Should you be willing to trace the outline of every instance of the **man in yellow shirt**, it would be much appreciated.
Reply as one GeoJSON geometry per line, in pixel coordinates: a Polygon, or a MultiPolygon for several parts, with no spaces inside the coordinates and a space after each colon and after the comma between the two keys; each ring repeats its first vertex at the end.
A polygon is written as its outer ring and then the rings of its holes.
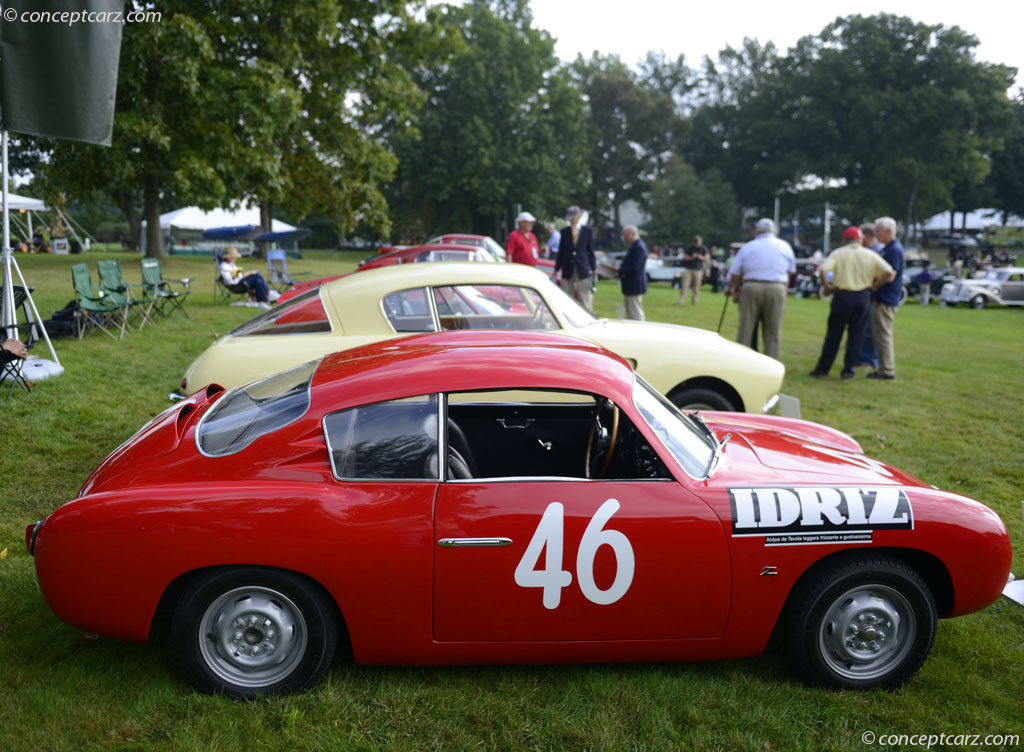
{"type": "Polygon", "coordinates": [[[818,271],[825,289],[833,293],[826,335],[818,362],[810,376],[825,379],[837,355],[844,331],[848,332],[841,380],[851,380],[855,374],[854,369],[861,351],[865,331],[871,310],[871,292],[895,278],[895,270],[881,256],[861,244],[862,233],[856,226],[846,228],[843,234],[844,245],[832,252],[820,266],[818,271]]]}

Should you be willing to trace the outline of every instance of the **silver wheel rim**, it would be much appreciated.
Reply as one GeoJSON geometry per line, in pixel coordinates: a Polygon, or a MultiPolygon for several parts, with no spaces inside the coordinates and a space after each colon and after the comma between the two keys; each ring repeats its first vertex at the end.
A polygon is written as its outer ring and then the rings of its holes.
{"type": "Polygon", "coordinates": [[[818,647],[824,661],[829,668],[844,678],[858,680],[871,680],[880,678],[900,665],[912,649],[917,629],[917,619],[913,607],[901,593],[887,586],[867,585],[848,590],[834,600],[826,611],[819,627],[818,647]]]}
{"type": "Polygon", "coordinates": [[[205,611],[199,623],[198,638],[202,656],[206,664],[220,680],[240,686],[253,688],[271,686],[289,676],[305,654],[307,643],[307,627],[301,612],[292,600],[281,593],[269,588],[249,586],[234,589],[218,597],[205,611]]]}

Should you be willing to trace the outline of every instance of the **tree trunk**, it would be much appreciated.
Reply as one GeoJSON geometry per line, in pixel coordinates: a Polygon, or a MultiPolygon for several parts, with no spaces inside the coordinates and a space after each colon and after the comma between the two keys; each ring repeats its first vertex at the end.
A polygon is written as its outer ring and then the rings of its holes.
{"type": "Polygon", "coordinates": [[[144,178],[144,218],[146,222],[146,257],[151,258],[162,258],[164,254],[162,239],[162,231],[160,225],[160,178],[156,175],[149,175],[144,178]]]}
{"type": "Polygon", "coordinates": [[[916,197],[919,187],[920,180],[916,178],[908,200],[904,224],[904,232],[909,234],[910,228],[912,225],[915,209],[916,197]]]}
{"type": "MultiPolygon", "coordinates": [[[[272,201],[268,199],[260,202],[260,223],[264,233],[268,233],[272,231],[272,201]]],[[[265,242],[258,243],[258,254],[265,258],[269,245],[265,242]]]]}
{"type": "Polygon", "coordinates": [[[129,225],[129,245],[132,250],[138,251],[141,246],[141,236],[142,230],[141,219],[135,205],[131,191],[125,191],[120,194],[120,199],[121,207],[127,218],[129,225]]]}

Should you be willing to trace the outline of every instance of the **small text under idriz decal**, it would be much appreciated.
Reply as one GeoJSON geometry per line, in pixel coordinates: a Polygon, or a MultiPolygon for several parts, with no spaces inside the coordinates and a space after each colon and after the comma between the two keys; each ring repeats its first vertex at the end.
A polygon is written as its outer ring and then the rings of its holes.
{"type": "Polygon", "coordinates": [[[764,536],[766,545],[797,545],[833,543],[871,543],[873,530],[913,529],[912,505],[904,491],[895,487],[774,487],[770,488],[729,488],[733,536],[764,536]]]}

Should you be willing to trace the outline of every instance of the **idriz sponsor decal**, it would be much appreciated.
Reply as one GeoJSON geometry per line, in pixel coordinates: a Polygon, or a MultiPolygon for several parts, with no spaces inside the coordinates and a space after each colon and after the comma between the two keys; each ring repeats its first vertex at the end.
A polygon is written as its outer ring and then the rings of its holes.
{"type": "Polygon", "coordinates": [[[733,537],[765,537],[765,545],[797,545],[843,543],[871,543],[873,530],[913,529],[913,513],[909,499],[903,490],[893,487],[774,487],[770,488],[729,488],[733,537]]]}

